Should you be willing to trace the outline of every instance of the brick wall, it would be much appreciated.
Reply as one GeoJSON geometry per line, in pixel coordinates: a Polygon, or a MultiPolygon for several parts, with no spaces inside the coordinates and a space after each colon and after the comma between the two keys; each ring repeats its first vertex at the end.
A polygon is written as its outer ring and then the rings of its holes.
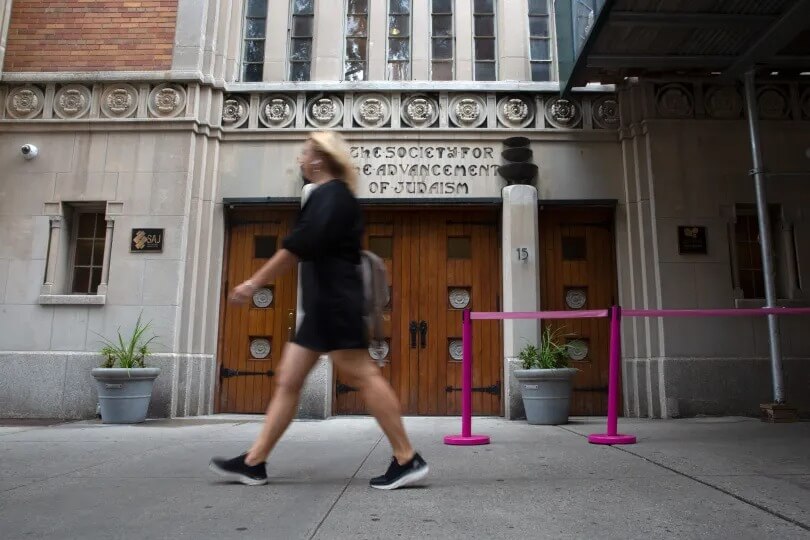
{"type": "Polygon", "coordinates": [[[156,70],[169,69],[171,65],[178,0],[146,0],[140,1],[114,0],[13,0],[4,70],[14,72],[156,70]]]}

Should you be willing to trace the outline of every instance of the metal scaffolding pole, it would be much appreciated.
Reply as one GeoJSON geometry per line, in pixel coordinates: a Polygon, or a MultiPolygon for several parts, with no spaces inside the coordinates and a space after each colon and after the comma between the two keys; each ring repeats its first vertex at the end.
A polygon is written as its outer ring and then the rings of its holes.
{"type": "MultiPolygon", "coordinates": [[[[754,179],[758,217],[760,242],[763,265],[763,275],[767,307],[776,307],[775,276],[773,265],[769,213],[766,201],[766,190],[765,181],[767,175],[764,170],[760,138],[758,107],[755,86],[755,72],[753,68],[745,74],[745,95],[750,141],[753,163],[752,175],[754,179]]],[[[773,402],[780,404],[785,403],[780,332],[778,316],[770,313],[767,317],[768,323],[773,395],[773,402]]]]}

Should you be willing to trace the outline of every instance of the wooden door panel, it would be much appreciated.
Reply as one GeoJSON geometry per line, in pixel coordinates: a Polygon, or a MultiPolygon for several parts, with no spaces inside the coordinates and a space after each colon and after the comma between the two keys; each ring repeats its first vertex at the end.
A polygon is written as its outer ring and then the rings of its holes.
{"type": "MultiPolygon", "coordinates": [[[[469,296],[469,308],[478,311],[494,311],[498,309],[500,282],[500,261],[499,236],[496,214],[472,212],[438,213],[431,222],[421,222],[432,230],[422,236],[429,242],[420,252],[430,252],[430,267],[436,270],[432,281],[436,285],[423,288],[423,318],[428,320],[433,338],[429,342],[428,350],[420,354],[420,371],[436,381],[429,387],[428,396],[437,398],[435,403],[428,400],[424,414],[459,414],[461,407],[461,362],[451,355],[451,344],[455,343],[455,351],[460,344],[463,308],[451,306],[450,295],[453,290],[462,291],[469,296]]],[[[497,394],[492,394],[478,390],[473,393],[473,409],[475,414],[490,415],[501,415],[500,374],[502,363],[502,348],[500,324],[496,322],[480,321],[475,323],[473,346],[473,386],[478,389],[497,386],[497,394]]]]}
{"type": "MultiPolygon", "coordinates": [[[[550,209],[542,211],[540,230],[542,260],[541,281],[541,305],[543,310],[603,309],[613,305],[616,276],[612,227],[613,213],[607,209],[550,209]],[[571,298],[570,306],[567,297],[571,298]]],[[[606,413],[609,347],[609,321],[605,319],[580,319],[543,323],[559,330],[565,340],[577,340],[587,345],[587,356],[581,360],[572,360],[571,365],[579,370],[575,377],[571,408],[571,415],[602,415],[606,413]]]]}
{"type": "MultiPolygon", "coordinates": [[[[297,291],[297,272],[292,271],[263,286],[270,291],[272,299],[267,306],[262,307],[251,301],[243,305],[226,303],[224,310],[224,328],[221,360],[219,408],[222,412],[243,413],[260,413],[264,411],[273,393],[275,378],[263,374],[277,369],[284,345],[290,339],[294,323],[297,291]],[[269,347],[266,355],[259,346],[251,353],[251,340],[267,340],[269,347]]],[[[267,261],[288,231],[291,217],[290,212],[279,212],[273,216],[279,218],[273,221],[234,224],[230,231],[226,288],[231,288],[249,277],[267,261]]]]}

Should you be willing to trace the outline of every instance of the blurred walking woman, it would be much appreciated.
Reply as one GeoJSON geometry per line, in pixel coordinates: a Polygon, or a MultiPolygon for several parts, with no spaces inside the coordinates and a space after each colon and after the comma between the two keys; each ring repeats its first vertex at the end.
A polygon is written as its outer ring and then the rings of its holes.
{"type": "Polygon", "coordinates": [[[363,218],[359,204],[355,197],[356,173],[343,138],[335,132],[315,132],[310,135],[298,159],[303,177],[316,185],[303,207],[292,231],[276,254],[248,280],[233,289],[229,298],[235,302],[246,302],[258,288],[301,261],[302,304],[304,316],[293,341],[286,345],[281,360],[275,393],[269,405],[262,430],[248,452],[232,459],[212,458],[210,469],[221,476],[250,485],[267,484],[265,460],[295,416],[304,380],[322,354],[327,353],[348,383],[357,388],[387,437],[393,449],[393,459],[386,473],[369,481],[372,488],[393,489],[421,480],[428,474],[428,465],[412,447],[404,429],[397,397],[368,352],[369,339],[363,317],[363,283],[359,269],[363,230],[363,218]]]}

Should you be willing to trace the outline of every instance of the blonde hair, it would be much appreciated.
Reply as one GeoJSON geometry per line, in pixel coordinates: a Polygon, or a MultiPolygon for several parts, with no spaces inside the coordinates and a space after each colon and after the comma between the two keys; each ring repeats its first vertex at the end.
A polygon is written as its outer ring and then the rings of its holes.
{"type": "Polygon", "coordinates": [[[328,168],[334,173],[346,184],[353,193],[356,193],[357,185],[357,173],[353,162],[350,155],[349,148],[344,138],[338,132],[332,131],[317,131],[310,134],[309,139],[314,145],[314,149],[323,156],[327,163],[328,168]]]}

